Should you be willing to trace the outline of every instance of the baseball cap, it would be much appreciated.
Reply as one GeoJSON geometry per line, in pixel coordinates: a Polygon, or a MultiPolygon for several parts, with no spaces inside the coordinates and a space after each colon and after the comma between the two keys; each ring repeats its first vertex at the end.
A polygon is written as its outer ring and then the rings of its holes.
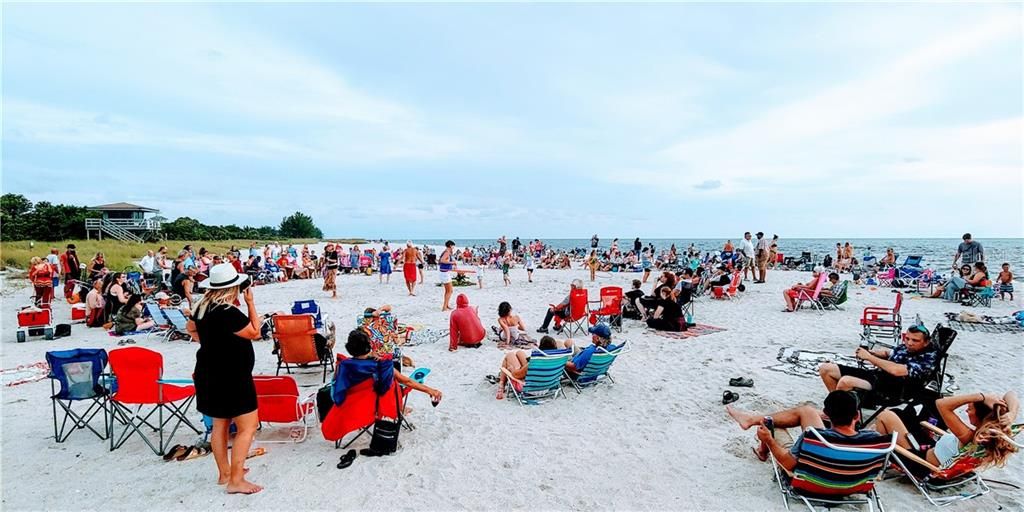
{"type": "Polygon", "coordinates": [[[588,329],[588,332],[603,338],[610,339],[612,334],[610,328],[607,324],[602,322],[603,323],[598,323],[588,329]]]}

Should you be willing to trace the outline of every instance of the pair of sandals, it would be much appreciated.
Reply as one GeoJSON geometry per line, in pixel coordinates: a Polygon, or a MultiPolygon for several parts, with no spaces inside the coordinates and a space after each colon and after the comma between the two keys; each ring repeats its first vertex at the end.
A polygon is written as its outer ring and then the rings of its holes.
{"type": "MultiPolygon", "coordinates": [[[[736,377],[729,380],[729,386],[738,387],[753,387],[754,383],[753,379],[745,377],[736,377]]],[[[740,398],[739,394],[730,390],[726,390],[723,394],[722,400],[722,404],[725,405],[735,402],[740,398]]]]}
{"type": "Polygon", "coordinates": [[[129,338],[120,341],[116,344],[119,346],[131,345],[136,344],[136,340],[129,338]]]}
{"type": "Polygon", "coordinates": [[[164,454],[163,459],[166,462],[173,461],[184,461],[208,455],[213,451],[209,445],[199,445],[187,446],[178,444],[174,446],[164,454]]]}

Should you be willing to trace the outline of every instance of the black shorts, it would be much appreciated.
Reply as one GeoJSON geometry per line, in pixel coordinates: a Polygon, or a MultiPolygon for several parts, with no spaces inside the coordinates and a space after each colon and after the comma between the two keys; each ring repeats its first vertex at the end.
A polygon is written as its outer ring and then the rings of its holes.
{"type": "Polygon", "coordinates": [[[903,385],[903,379],[892,376],[883,371],[875,369],[868,369],[843,365],[837,365],[839,369],[841,376],[849,376],[867,381],[872,386],[872,390],[884,394],[888,394],[899,393],[903,385]]]}

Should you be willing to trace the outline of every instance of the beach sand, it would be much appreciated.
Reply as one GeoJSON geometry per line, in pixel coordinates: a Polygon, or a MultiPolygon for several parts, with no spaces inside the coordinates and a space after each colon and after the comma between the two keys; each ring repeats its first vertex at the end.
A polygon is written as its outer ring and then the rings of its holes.
{"type": "MultiPolygon", "coordinates": [[[[90,432],[78,431],[62,444],[54,443],[48,380],[2,388],[2,503],[5,510],[106,508],[116,510],[307,509],[537,509],[782,510],[782,502],[769,464],[758,462],[751,453],[754,431],[741,431],[726,414],[720,400],[730,377],[752,376],[755,388],[732,388],[742,396],[735,406],[761,412],[808,402],[820,406],[826,392],[818,380],[768,370],[782,346],[852,354],[857,345],[861,307],[893,304],[891,289],[852,287],[845,311],[782,313],[781,291],[797,281],[807,281],[808,273],[775,271],[763,285],[749,284],[737,301],[699,300],[695,321],[728,330],[686,340],[659,337],[630,320],[614,341],[626,340],[633,348],[612,367],[615,382],[537,406],[522,407],[512,400],[499,401],[483,376],[496,373],[502,354],[490,340],[481,348],[447,352],[447,339],[406,349],[419,366],[432,368],[427,383],[444,391],[443,403],[432,409],[425,394],[415,393],[409,399],[416,431],[400,433],[401,451],[387,458],[360,457],[344,471],[334,467],[342,453],[315,430],[303,444],[266,444],[267,454],[249,461],[251,480],[267,488],[254,497],[229,496],[216,484],[213,457],[166,464],[137,438],[113,452],[90,432]]],[[[255,287],[259,313],[288,309],[293,300],[314,298],[339,329],[338,349],[364,307],[391,303],[401,322],[447,330],[449,314],[440,312],[441,291],[431,270],[416,297],[407,297],[400,272],[385,286],[375,276],[339,275],[339,300],[327,299],[318,279],[255,287]]],[[[948,370],[962,391],[1024,392],[1024,335],[961,332],[952,348],[948,370]]],[[[485,326],[495,324],[498,303],[508,300],[532,330],[539,325],[547,305],[563,298],[573,277],[587,280],[586,272],[537,270],[530,285],[522,268],[511,271],[512,286],[502,286],[500,271],[488,271],[484,289],[460,288],[480,310],[485,326]]],[[[28,301],[29,289],[8,287],[3,296],[2,368],[44,361],[44,351],[82,347],[116,348],[118,339],[76,323],[69,338],[15,344],[15,309],[28,301]]],[[[187,378],[192,372],[197,344],[135,337],[140,345],[163,353],[168,378],[187,378]]],[[[890,510],[927,509],[931,506],[909,484],[895,480],[879,483],[879,493],[890,510]]],[[[992,494],[949,508],[959,510],[1024,510],[1024,492],[993,486],[992,494]]],[[[963,309],[936,299],[912,299],[904,303],[904,319],[920,314],[930,328],[942,319],[942,312],[963,309]]],[[[990,478],[1024,484],[1024,455],[1015,455],[1006,468],[988,470],[990,478]]],[[[269,341],[255,342],[257,374],[274,374],[276,364],[269,341]]],[[[603,274],[588,287],[594,296],[602,285],[628,286],[638,274],[603,274]]],[[[295,374],[303,392],[312,392],[322,382],[319,371],[295,374]]],[[[996,301],[984,314],[1006,314],[1022,306],[996,301]]],[[[174,443],[193,443],[197,437],[190,432],[176,435],[174,443]]],[[[69,318],[67,305],[55,304],[57,319],[69,318]]],[[[364,435],[353,447],[362,448],[369,442],[364,435]]],[[[194,407],[188,415],[199,423],[194,407]]]]}

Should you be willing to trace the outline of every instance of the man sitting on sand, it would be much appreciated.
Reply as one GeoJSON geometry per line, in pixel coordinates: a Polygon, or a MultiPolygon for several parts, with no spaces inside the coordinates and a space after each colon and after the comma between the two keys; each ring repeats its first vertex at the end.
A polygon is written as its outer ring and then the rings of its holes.
{"type": "Polygon", "coordinates": [[[908,383],[920,384],[933,373],[937,362],[937,352],[930,342],[930,333],[922,326],[915,325],[909,328],[903,336],[903,343],[892,350],[869,350],[860,346],[855,353],[856,358],[870,363],[876,368],[870,369],[841,365],[834,363],[824,363],[819,366],[819,375],[829,391],[873,390],[888,394],[896,394],[908,383]]]}
{"type": "Polygon", "coordinates": [[[770,452],[782,467],[792,472],[803,449],[804,430],[813,427],[826,438],[838,436],[853,441],[882,437],[876,430],[857,430],[856,425],[860,418],[857,399],[853,393],[846,391],[831,391],[824,401],[824,410],[820,411],[812,406],[807,405],[785,410],[764,416],[726,406],[727,413],[745,430],[757,425],[756,435],[760,445],[753,451],[759,460],[766,461],[770,452]],[[802,431],[800,435],[788,450],[774,438],[774,428],[791,428],[799,426],[802,431]],[[826,429],[823,418],[830,420],[832,426],[826,429]]]}
{"type": "Polygon", "coordinates": [[[569,316],[569,308],[571,291],[578,289],[583,288],[582,280],[575,279],[571,282],[570,289],[570,295],[568,295],[559,303],[550,307],[547,312],[544,320],[541,326],[536,331],[547,335],[550,322],[555,318],[555,324],[554,328],[556,332],[560,332],[562,328],[561,325],[561,320],[569,316]]]}
{"type": "Polygon", "coordinates": [[[468,297],[464,294],[459,294],[456,298],[456,309],[450,313],[450,340],[449,351],[456,351],[459,346],[474,348],[479,348],[485,335],[485,331],[479,318],[477,308],[470,306],[468,297]]]}

